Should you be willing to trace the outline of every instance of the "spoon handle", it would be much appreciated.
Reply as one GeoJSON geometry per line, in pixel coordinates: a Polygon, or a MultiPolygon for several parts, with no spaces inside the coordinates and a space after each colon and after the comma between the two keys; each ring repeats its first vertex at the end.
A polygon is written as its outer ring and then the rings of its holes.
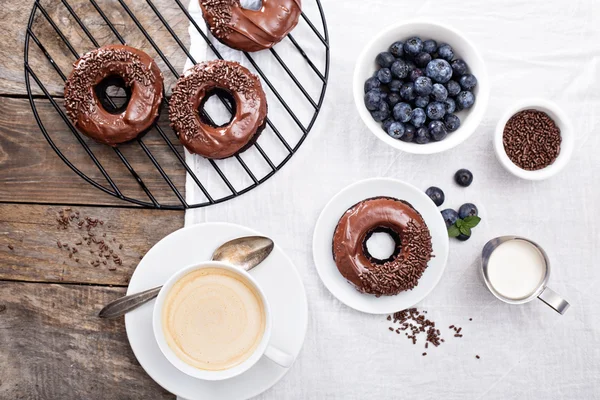
{"type": "Polygon", "coordinates": [[[101,318],[116,318],[121,316],[147,302],[151,300],[157,296],[162,286],[159,286],[142,292],[122,297],[108,304],[99,312],[98,316],[101,318]]]}

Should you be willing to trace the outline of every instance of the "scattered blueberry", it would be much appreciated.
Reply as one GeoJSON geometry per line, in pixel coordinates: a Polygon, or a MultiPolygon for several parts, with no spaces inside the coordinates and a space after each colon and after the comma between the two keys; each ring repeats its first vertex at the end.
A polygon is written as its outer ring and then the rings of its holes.
{"type": "Polygon", "coordinates": [[[409,73],[409,68],[406,62],[402,60],[398,60],[394,61],[390,68],[393,75],[394,76],[398,78],[403,79],[407,77],[409,73]]]}
{"type": "Polygon", "coordinates": [[[396,59],[390,52],[381,52],[383,53],[379,53],[376,59],[377,64],[383,68],[389,68],[396,59]]]}
{"type": "Polygon", "coordinates": [[[393,92],[392,91],[389,95],[388,93],[387,102],[389,104],[391,108],[392,107],[394,106],[402,100],[402,99],[399,93],[393,92]]]}
{"type": "Polygon", "coordinates": [[[400,139],[405,133],[405,125],[400,122],[393,122],[389,127],[387,131],[388,135],[393,138],[396,139],[400,139]]]}
{"type": "Polygon", "coordinates": [[[426,76],[437,82],[442,83],[446,83],[451,79],[452,75],[452,69],[450,65],[447,60],[441,59],[435,59],[428,63],[426,67],[425,72],[426,76]]]}
{"type": "Polygon", "coordinates": [[[426,144],[430,142],[431,138],[428,128],[424,127],[421,127],[417,129],[415,138],[415,142],[418,144],[426,144]]]}
{"type": "Polygon", "coordinates": [[[430,122],[428,126],[430,134],[435,141],[439,141],[443,140],[447,136],[447,132],[445,127],[443,123],[439,120],[435,120],[430,122]]]}
{"type": "Polygon", "coordinates": [[[427,96],[431,93],[433,89],[433,85],[431,79],[428,77],[418,77],[414,83],[415,87],[415,91],[417,95],[422,96],[427,96]]]}
{"type": "Polygon", "coordinates": [[[423,42],[420,38],[416,37],[415,37],[408,39],[404,44],[404,52],[408,55],[413,57],[423,51],[423,42]]]}
{"type": "Polygon", "coordinates": [[[437,47],[437,42],[434,40],[425,40],[423,43],[423,51],[427,53],[432,54],[436,51],[437,47]]]}
{"type": "Polygon", "coordinates": [[[409,79],[413,82],[414,82],[420,77],[424,76],[424,74],[423,70],[419,68],[414,68],[409,74],[409,79]]]}
{"type": "Polygon", "coordinates": [[[425,52],[421,52],[415,56],[414,61],[417,67],[426,67],[426,66],[432,59],[431,55],[430,54],[425,52]]]}
{"type": "Polygon", "coordinates": [[[378,90],[371,90],[365,94],[364,99],[365,105],[368,110],[372,111],[377,110],[382,100],[382,92],[378,90]]]}
{"type": "Polygon", "coordinates": [[[466,91],[471,91],[477,84],[477,80],[475,76],[471,74],[468,74],[461,76],[459,80],[460,86],[466,91]]]}
{"type": "Polygon", "coordinates": [[[416,107],[423,108],[425,108],[429,103],[429,96],[417,96],[414,101],[416,107]]]}
{"type": "Polygon", "coordinates": [[[438,102],[432,102],[427,105],[426,110],[427,117],[432,120],[438,120],[442,119],[446,112],[444,103],[438,102]]]}
{"type": "Polygon", "coordinates": [[[392,118],[388,118],[382,123],[382,127],[385,132],[387,133],[391,124],[396,121],[392,118]]]}
{"type": "Polygon", "coordinates": [[[392,74],[389,68],[381,68],[377,73],[377,78],[381,83],[385,84],[389,84],[392,80],[392,74]]]}
{"type": "Polygon", "coordinates": [[[458,212],[459,218],[463,219],[469,216],[477,216],[478,214],[478,210],[476,206],[474,204],[470,203],[465,203],[467,204],[464,204],[460,207],[458,212]]]}
{"type": "Polygon", "coordinates": [[[393,115],[395,120],[402,122],[407,122],[411,120],[412,109],[410,105],[407,103],[402,102],[394,106],[393,111],[393,115]]]}
{"type": "Polygon", "coordinates": [[[457,95],[456,100],[457,106],[460,110],[465,109],[472,107],[475,101],[475,97],[472,92],[466,91],[462,91],[457,95]]]}
{"type": "Polygon", "coordinates": [[[454,177],[457,184],[463,187],[469,187],[473,180],[473,175],[469,170],[465,169],[460,169],[455,173],[454,177]]]}
{"type": "Polygon", "coordinates": [[[447,98],[444,102],[444,104],[446,109],[446,113],[454,113],[456,110],[456,102],[451,98],[447,98]]]}
{"type": "Polygon", "coordinates": [[[405,125],[405,131],[404,135],[399,139],[406,142],[412,142],[414,139],[416,133],[416,129],[414,125],[410,123],[406,124],[405,125]]]}
{"type": "Polygon", "coordinates": [[[458,218],[458,214],[455,210],[451,209],[446,209],[442,211],[441,212],[442,216],[446,224],[447,229],[448,228],[454,224],[458,218]]]}
{"type": "Polygon", "coordinates": [[[364,88],[365,93],[366,93],[374,89],[376,89],[380,88],[381,84],[381,82],[375,77],[371,77],[365,81],[364,88]]]}
{"type": "Polygon", "coordinates": [[[453,80],[451,80],[446,83],[446,88],[448,92],[449,96],[453,97],[457,95],[461,92],[461,87],[459,83],[453,80]]]}
{"type": "Polygon", "coordinates": [[[418,128],[424,125],[426,121],[426,115],[425,111],[421,108],[416,108],[412,110],[411,117],[411,121],[414,126],[418,128]]]}
{"type": "Polygon", "coordinates": [[[411,101],[415,99],[416,97],[415,87],[414,83],[410,82],[405,82],[402,86],[400,90],[400,96],[406,101],[411,101]]]}
{"type": "Polygon", "coordinates": [[[457,237],[457,239],[461,241],[465,241],[469,240],[471,236],[469,235],[465,235],[462,233],[460,233],[457,237]]]}
{"type": "Polygon", "coordinates": [[[403,56],[404,54],[403,48],[404,44],[403,42],[399,41],[398,41],[391,45],[389,50],[391,54],[395,57],[399,58],[403,56]]]}
{"type": "Polygon", "coordinates": [[[448,92],[445,86],[436,82],[434,85],[433,83],[432,97],[437,101],[442,102],[446,100],[448,96],[448,92]]]}
{"type": "Polygon", "coordinates": [[[390,92],[399,92],[403,82],[400,80],[395,79],[397,80],[392,80],[388,86],[390,92]]]}
{"type": "Polygon", "coordinates": [[[468,73],[468,67],[466,63],[462,60],[460,59],[456,59],[451,62],[451,66],[453,71],[453,76],[458,77],[459,77],[468,73]]]}
{"type": "Polygon", "coordinates": [[[444,193],[440,188],[432,186],[427,189],[426,192],[427,195],[435,204],[438,207],[442,205],[445,199],[445,197],[444,193]]]}
{"type": "Polygon", "coordinates": [[[448,132],[453,132],[457,130],[460,126],[460,120],[456,115],[449,113],[444,116],[444,123],[445,127],[448,132]]]}
{"type": "Polygon", "coordinates": [[[381,122],[389,118],[390,116],[390,108],[386,101],[381,101],[379,105],[377,110],[371,112],[372,117],[373,117],[376,121],[381,122]]]}
{"type": "Polygon", "coordinates": [[[440,44],[440,45],[437,50],[437,53],[439,57],[449,62],[454,58],[453,48],[449,45],[444,43],[445,44],[440,44]]]}

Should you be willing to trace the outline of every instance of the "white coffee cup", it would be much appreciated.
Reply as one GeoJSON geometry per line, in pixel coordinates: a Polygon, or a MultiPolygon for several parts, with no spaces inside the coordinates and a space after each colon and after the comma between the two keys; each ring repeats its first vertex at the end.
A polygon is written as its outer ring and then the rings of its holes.
{"type": "Polygon", "coordinates": [[[226,263],[214,261],[208,261],[183,268],[169,278],[160,291],[156,300],[153,315],[153,329],[159,348],[168,361],[178,369],[190,376],[205,380],[222,380],[234,377],[243,373],[252,367],[263,355],[283,367],[288,368],[293,364],[294,357],[270,345],[272,329],[272,315],[269,303],[262,289],[249,273],[226,263]],[[177,281],[191,272],[207,268],[214,268],[227,270],[239,275],[243,280],[253,286],[262,301],[265,318],[265,326],[262,338],[253,353],[241,363],[224,370],[204,370],[193,366],[180,359],[168,344],[164,333],[162,319],[163,310],[169,291],[177,281]]]}

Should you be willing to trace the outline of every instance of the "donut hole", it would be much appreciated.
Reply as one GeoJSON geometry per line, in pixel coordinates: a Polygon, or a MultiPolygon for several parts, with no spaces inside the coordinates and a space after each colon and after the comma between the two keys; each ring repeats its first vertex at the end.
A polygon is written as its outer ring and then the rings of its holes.
{"type": "Polygon", "coordinates": [[[208,90],[204,98],[201,102],[198,109],[201,121],[209,126],[218,127],[222,127],[230,124],[236,112],[236,103],[232,94],[227,90],[220,88],[214,88],[209,90],[208,90]],[[232,111],[230,112],[219,97],[221,97],[228,105],[232,111]]]}
{"type": "Polygon", "coordinates": [[[379,264],[394,260],[399,255],[401,248],[401,243],[399,235],[391,229],[383,227],[372,229],[366,236],[363,246],[365,255],[373,262],[379,264]]]}
{"type": "Polygon", "coordinates": [[[249,10],[257,11],[261,9],[262,7],[262,0],[240,0],[240,2],[241,8],[249,10]]]}
{"type": "Polygon", "coordinates": [[[111,114],[120,114],[125,111],[131,98],[131,90],[120,76],[109,76],[102,80],[94,89],[97,98],[100,102],[105,111],[111,114]]]}

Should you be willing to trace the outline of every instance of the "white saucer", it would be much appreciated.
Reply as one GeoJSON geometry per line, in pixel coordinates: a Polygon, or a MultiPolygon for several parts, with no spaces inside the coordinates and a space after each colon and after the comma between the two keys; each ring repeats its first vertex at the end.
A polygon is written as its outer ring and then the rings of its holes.
{"type": "Polygon", "coordinates": [[[449,242],[446,227],[440,211],[424,192],[411,185],[398,180],[385,178],[375,178],[361,181],[347,187],[333,197],[323,210],[316,224],[313,239],[313,254],[316,267],[320,277],[325,285],[335,297],[345,304],[359,311],[375,314],[388,314],[414,306],[429,294],[440,280],[447,262],[449,242]],[[332,240],[335,229],[339,220],[346,210],[362,200],[380,196],[388,196],[409,202],[423,217],[431,233],[434,258],[432,258],[418,284],[413,290],[404,292],[394,296],[382,296],[378,298],[373,295],[360,293],[341,275],[337,268],[332,255],[332,240]]]}
{"type": "MultiPolygon", "coordinates": [[[[246,399],[257,395],[270,388],[282,378],[288,370],[263,357],[256,365],[242,375],[223,381],[204,381],[188,376],[171,365],[161,352],[155,340],[152,327],[152,315],[154,300],[125,316],[125,323],[129,342],[137,359],[148,375],[168,391],[188,400],[205,399],[246,399]]],[[[224,242],[241,236],[256,235],[261,233],[239,225],[224,223],[206,223],[187,227],[170,234],[155,245],[140,262],[131,279],[127,294],[133,294],[165,283],[168,277],[179,269],[196,262],[209,260],[215,248],[224,242]]],[[[302,281],[293,264],[277,244],[270,256],[262,263],[250,272],[264,290],[272,309],[273,317],[272,344],[295,357],[299,354],[304,341],[307,326],[308,312],[306,296],[302,281]]]]}

